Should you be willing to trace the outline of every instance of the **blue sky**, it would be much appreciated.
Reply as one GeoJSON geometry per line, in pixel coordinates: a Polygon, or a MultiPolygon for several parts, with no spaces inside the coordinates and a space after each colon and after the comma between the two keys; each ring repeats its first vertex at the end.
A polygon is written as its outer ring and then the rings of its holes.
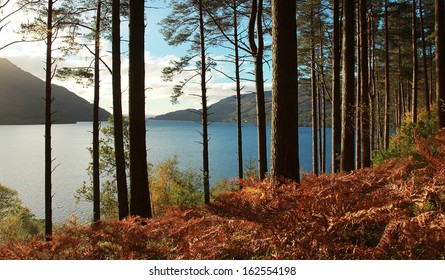
{"type": "MultiPolygon", "coordinates": [[[[200,87],[197,80],[185,88],[185,95],[179,99],[180,103],[173,106],[170,101],[170,95],[173,85],[185,77],[177,77],[174,82],[165,82],[161,80],[161,70],[168,65],[170,61],[186,54],[188,47],[184,46],[175,47],[167,45],[159,31],[160,27],[157,23],[169,14],[168,1],[160,0],[146,1],[146,23],[147,27],[145,31],[146,67],[146,87],[149,88],[146,93],[146,115],[157,115],[172,111],[189,108],[200,108],[200,98],[191,95],[199,92],[200,87]]],[[[22,43],[0,50],[0,56],[8,59],[22,69],[44,80],[45,43],[22,43]]],[[[213,71],[211,80],[208,85],[208,98],[210,104],[216,102],[221,99],[234,94],[234,83],[213,71]]],[[[0,46],[21,37],[15,33],[20,23],[26,20],[26,15],[17,14],[6,27],[0,33],[0,46]]],[[[100,106],[110,111],[112,102],[111,91],[111,77],[104,69],[101,73],[101,95],[100,106]]],[[[84,87],[71,80],[65,81],[56,80],[52,82],[66,87],[92,103],[93,97],[93,89],[84,87]]],[[[128,93],[127,89],[128,75],[128,60],[124,53],[122,57],[123,107],[124,114],[128,112],[128,93]]],[[[79,57],[89,57],[88,51],[84,50],[79,55],[68,58],[64,61],[59,63],[59,67],[66,66],[76,66],[85,65],[86,60],[79,57]]],[[[111,49],[111,43],[102,41],[102,58],[111,63],[111,57],[107,51],[111,49]]],[[[245,92],[254,91],[254,82],[244,82],[245,92]]],[[[266,89],[270,89],[270,72],[265,65],[266,75],[266,89]]],[[[122,22],[122,36],[128,35],[127,22],[122,22]]],[[[220,70],[231,71],[231,67],[224,65],[219,65],[220,70]]],[[[17,0],[13,0],[7,8],[12,8],[17,0]]],[[[223,53],[222,49],[216,49],[217,54],[223,53]]],[[[126,50],[126,44],[123,42],[123,50],[126,50]]],[[[246,72],[251,70],[246,68],[246,72]]]]}

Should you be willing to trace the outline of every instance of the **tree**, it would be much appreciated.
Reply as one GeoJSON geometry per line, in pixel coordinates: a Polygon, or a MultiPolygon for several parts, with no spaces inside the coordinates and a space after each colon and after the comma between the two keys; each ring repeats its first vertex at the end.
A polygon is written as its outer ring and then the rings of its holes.
{"type": "Polygon", "coordinates": [[[435,0],[435,28],[436,36],[435,34],[436,50],[436,88],[437,110],[437,114],[438,124],[439,128],[445,128],[445,30],[444,15],[445,11],[444,6],[444,0],[435,0]]]}
{"type": "Polygon", "coordinates": [[[101,11],[102,1],[98,0],[97,3],[96,26],[94,31],[95,35],[94,61],[94,87],[93,122],[93,174],[94,178],[93,187],[94,191],[93,214],[93,219],[95,222],[100,220],[100,187],[99,164],[99,128],[100,124],[99,121],[99,117],[100,79],[99,75],[100,71],[100,40],[101,18],[101,11]]]}
{"type": "Polygon", "coordinates": [[[52,156],[51,139],[52,113],[51,105],[53,101],[51,84],[53,75],[53,65],[54,63],[52,55],[53,31],[53,0],[48,0],[47,18],[46,57],[45,99],[45,235],[47,241],[51,240],[52,230],[52,156]]]}
{"type": "Polygon", "coordinates": [[[318,137],[318,104],[319,98],[318,98],[317,75],[316,71],[315,50],[315,34],[314,11],[314,3],[310,3],[310,41],[311,63],[311,88],[312,104],[311,108],[312,122],[312,154],[313,172],[315,175],[319,175],[319,160],[318,137]]]}
{"type": "Polygon", "coordinates": [[[415,123],[417,122],[417,101],[418,73],[418,65],[417,42],[417,37],[416,26],[417,22],[416,17],[417,17],[416,8],[416,0],[412,0],[412,53],[413,59],[412,68],[413,66],[412,75],[412,94],[411,98],[412,98],[411,104],[412,122],[415,123]]]}
{"type": "Polygon", "coordinates": [[[264,179],[267,172],[267,162],[266,139],[266,115],[265,108],[264,85],[263,60],[264,54],[263,23],[263,0],[251,0],[251,9],[248,27],[248,36],[250,51],[253,57],[255,78],[256,92],[257,125],[258,137],[258,175],[260,179],[264,179]],[[256,42],[255,39],[255,29],[256,31],[256,42]]]}
{"type": "Polygon", "coordinates": [[[124,146],[123,129],[122,101],[121,96],[121,50],[120,45],[121,41],[120,36],[120,0],[112,0],[112,80],[113,102],[114,130],[114,143],[115,151],[116,173],[119,209],[119,219],[122,219],[129,215],[128,202],[128,192],[126,178],[126,170],[124,146]]]}
{"type": "Polygon", "coordinates": [[[273,77],[272,94],[272,124],[271,147],[271,179],[278,179],[286,178],[299,182],[299,169],[298,136],[298,100],[297,96],[298,92],[297,81],[297,49],[296,26],[296,1],[290,1],[272,0],[272,73],[273,77]]]}
{"type": "Polygon", "coordinates": [[[426,48],[425,29],[423,13],[423,9],[422,0],[418,0],[419,8],[419,12],[421,33],[422,51],[423,62],[424,84],[425,108],[429,115],[430,111],[430,104],[429,87],[428,74],[427,59],[426,48]]]}
{"type": "Polygon", "coordinates": [[[151,209],[147,167],[146,136],[145,111],[145,76],[144,41],[143,36],[145,27],[144,18],[144,1],[136,0],[129,0],[129,7],[130,16],[129,25],[129,114],[130,126],[129,130],[130,142],[130,190],[131,194],[130,205],[130,214],[146,218],[152,217],[151,209]]]}
{"type": "Polygon", "coordinates": [[[383,146],[386,151],[389,147],[389,141],[390,119],[390,114],[389,110],[390,104],[390,72],[389,41],[389,37],[388,14],[388,0],[385,0],[384,23],[385,27],[384,31],[385,43],[385,105],[384,128],[384,144],[383,146]]]}
{"type": "Polygon", "coordinates": [[[360,22],[359,26],[360,34],[359,32],[360,40],[359,58],[360,72],[360,86],[361,100],[360,115],[361,147],[360,151],[361,155],[361,168],[370,167],[371,163],[370,152],[370,128],[369,124],[370,120],[370,112],[369,107],[370,99],[369,95],[368,78],[368,32],[367,9],[368,7],[367,0],[359,0],[360,22]]]}
{"type": "Polygon", "coordinates": [[[340,167],[341,143],[341,102],[340,79],[340,33],[339,0],[333,0],[332,15],[333,19],[332,20],[333,24],[332,33],[332,172],[335,173],[339,171],[340,167]]]}
{"type": "Polygon", "coordinates": [[[342,44],[342,61],[343,69],[342,92],[342,121],[341,156],[341,171],[350,171],[354,169],[354,102],[355,96],[354,92],[355,84],[354,70],[355,66],[354,45],[355,25],[355,1],[343,0],[343,24],[342,31],[343,35],[342,44]]]}
{"type": "Polygon", "coordinates": [[[167,17],[161,21],[162,28],[161,31],[167,41],[170,45],[178,45],[186,43],[190,43],[190,55],[184,56],[178,61],[172,61],[172,66],[163,69],[163,79],[166,81],[171,81],[175,75],[180,74],[185,71],[195,73],[173,87],[172,102],[177,103],[179,97],[184,94],[183,88],[195,77],[200,77],[200,87],[201,91],[200,95],[202,108],[200,113],[202,124],[202,141],[203,151],[202,155],[203,159],[203,168],[202,172],[203,176],[204,201],[207,205],[210,201],[209,143],[208,130],[207,84],[208,80],[206,73],[215,65],[207,54],[207,48],[214,43],[212,37],[212,29],[208,26],[210,22],[205,18],[204,9],[204,3],[200,0],[186,0],[182,1],[172,1],[172,13],[167,17]],[[188,68],[195,57],[197,58],[196,67],[188,68]]]}

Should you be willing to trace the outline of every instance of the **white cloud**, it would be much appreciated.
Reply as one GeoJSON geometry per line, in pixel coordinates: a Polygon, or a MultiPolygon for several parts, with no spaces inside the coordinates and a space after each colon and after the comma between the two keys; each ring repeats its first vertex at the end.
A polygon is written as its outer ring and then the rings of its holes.
{"type": "MultiPolygon", "coordinates": [[[[164,82],[161,78],[161,72],[164,67],[168,66],[171,60],[179,58],[174,55],[153,56],[150,51],[146,51],[145,59],[146,65],[145,79],[147,88],[146,97],[146,113],[150,115],[157,115],[172,111],[189,108],[201,108],[201,99],[193,94],[200,94],[199,77],[192,81],[184,88],[185,94],[179,100],[179,104],[173,106],[170,101],[170,97],[174,84],[185,78],[187,74],[178,75],[173,82],[164,82]]],[[[46,45],[41,41],[40,43],[22,43],[14,45],[0,51],[0,56],[8,59],[19,67],[41,79],[45,79],[45,65],[46,45]]],[[[226,78],[220,73],[214,71],[208,76],[213,78],[207,84],[209,105],[221,99],[235,94],[235,86],[234,82],[226,78]]],[[[105,67],[101,66],[101,87],[100,107],[112,112],[112,82],[111,75],[105,67]]],[[[64,81],[55,79],[53,83],[63,86],[90,102],[93,102],[93,87],[87,88],[76,83],[72,79],[64,81]]],[[[57,63],[59,68],[66,66],[86,66],[91,62],[91,54],[84,48],[78,55],[68,57],[63,61],[57,63]]],[[[128,113],[128,57],[122,57],[122,68],[121,72],[123,93],[122,98],[124,115],[128,113]]],[[[0,47],[14,40],[19,40],[20,36],[13,31],[18,28],[19,22],[15,21],[2,30],[0,34],[0,47]]],[[[111,55],[107,52],[110,48],[110,43],[104,41],[102,45],[102,57],[111,67],[111,55]]],[[[255,91],[254,82],[243,82],[244,92],[255,91]]],[[[219,69],[228,73],[234,70],[232,66],[221,64],[219,69]]],[[[266,89],[270,89],[270,84],[266,84],[266,89]]]]}

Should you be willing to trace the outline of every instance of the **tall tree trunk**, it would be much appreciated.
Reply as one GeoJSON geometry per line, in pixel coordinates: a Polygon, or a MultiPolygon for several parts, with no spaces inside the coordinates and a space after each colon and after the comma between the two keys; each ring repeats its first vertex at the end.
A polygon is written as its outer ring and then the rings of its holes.
{"type": "Polygon", "coordinates": [[[355,26],[355,1],[343,0],[343,28],[342,59],[343,71],[342,94],[342,122],[341,171],[350,171],[354,169],[354,113],[355,93],[354,89],[355,83],[354,71],[355,65],[354,44],[355,26]]]}
{"type": "Polygon", "coordinates": [[[312,100],[311,104],[312,104],[311,108],[312,124],[312,163],[313,171],[314,175],[319,175],[319,155],[318,150],[319,152],[318,145],[318,97],[317,82],[315,57],[314,28],[314,22],[313,20],[314,16],[313,5],[311,5],[310,17],[311,31],[310,29],[311,39],[311,90],[312,100]]]}
{"type": "Polygon", "coordinates": [[[121,41],[120,36],[120,0],[113,0],[112,7],[112,80],[113,102],[114,137],[116,169],[116,177],[118,193],[118,197],[119,219],[123,219],[129,215],[128,202],[128,193],[126,177],[124,144],[123,135],[123,118],[122,109],[121,86],[121,50],[120,45],[121,41]]]}
{"type": "MultiPolygon", "coordinates": [[[[321,86],[320,90],[319,109],[319,117],[320,141],[320,171],[323,175],[326,171],[326,104],[325,100],[326,96],[325,87],[321,86]]],[[[322,33],[323,35],[322,25],[320,25],[320,47],[319,45],[320,53],[320,60],[319,75],[319,79],[324,79],[324,70],[323,61],[324,57],[323,38],[322,33]]],[[[321,13],[321,9],[319,12],[321,13]]]]}
{"type": "Polygon", "coordinates": [[[435,27],[436,35],[435,39],[436,45],[436,90],[437,108],[437,112],[438,128],[445,128],[445,38],[444,9],[444,0],[435,0],[435,27]]]}
{"type": "Polygon", "coordinates": [[[360,76],[361,78],[360,83],[362,103],[361,114],[361,161],[361,168],[371,167],[371,158],[370,135],[370,112],[369,108],[370,100],[368,78],[368,40],[367,7],[367,0],[360,0],[360,36],[361,40],[360,51],[360,76]]]}
{"type": "Polygon", "coordinates": [[[401,127],[402,121],[402,117],[404,114],[404,105],[403,90],[402,69],[402,61],[401,46],[399,41],[398,52],[398,100],[396,105],[397,109],[398,112],[396,121],[397,131],[399,132],[401,127]]]}
{"type": "Polygon", "coordinates": [[[46,84],[45,107],[45,235],[47,241],[51,240],[52,230],[52,158],[51,137],[52,115],[52,110],[51,106],[53,101],[52,92],[52,87],[51,85],[53,73],[52,45],[53,35],[53,23],[52,19],[53,13],[53,0],[48,0],[47,34],[46,43],[47,47],[46,52],[46,84]]]}
{"type": "Polygon", "coordinates": [[[262,27],[263,9],[263,0],[252,0],[251,13],[249,21],[249,43],[254,62],[255,79],[256,87],[256,100],[257,120],[258,142],[258,175],[260,180],[264,179],[267,172],[266,128],[266,117],[265,106],[264,85],[263,62],[264,45],[262,27]],[[255,26],[256,27],[258,46],[255,40],[255,26]]]}
{"type": "Polygon", "coordinates": [[[202,0],[199,0],[199,17],[200,39],[201,70],[201,88],[202,110],[202,118],[203,156],[203,172],[204,194],[204,200],[205,204],[210,203],[210,193],[209,172],[209,168],[208,131],[208,108],[207,103],[206,74],[207,68],[206,61],[204,25],[203,10],[203,5],[202,0]]]}
{"type": "Polygon", "coordinates": [[[417,94],[418,74],[418,63],[417,44],[416,21],[416,0],[412,0],[412,47],[413,63],[412,90],[412,94],[411,98],[412,98],[411,104],[412,122],[415,123],[417,122],[417,98],[418,92],[417,94]]]}
{"type": "Polygon", "coordinates": [[[340,169],[341,141],[341,102],[340,79],[340,29],[339,0],[333,0],[333,31],[332,38],[333,36],[332,47],[333,58],[332,65],[332,133],[332,172],[335,173],[339,171],[340,169]]]}
{"type": "Polygon", "coordinates": [[[234,32],[234,44],[235,66],[235,70],[236,92],[236,104],[237,124],[238,160],[238,175],[239,179],[242,179],[244,174],[243,169],[243,152],[242,135],[241,100],[241,94],[240,73],[240,69],[239,46],[238,23],[237,0],[233,0],[234,32]]]}
{"type": "Polygon", "coordinates": [[[296,18],[296,2],[292,1],[272,0],[272,44],[273,48],[272,61],[272,73],[273,77],[272,84],[272,126],[271,149],[271,175],[272,179],[279,179],[284,178],[293,180],[299,182],[299,168],[298,135],[298,107],[297,66],[297,59],[296,18]]]}
{"type": "Polygon", "coordinates": [[[95,50],[94,73],[94,91],[93,114],[93,221],[96,222],[100,220],[100,171],[99,162],[100,158],[99,149],[99,131],[100,127],[99,118],[99,103],[100,79],[99,75],[100,71],[100,26],[101,8],[102,2],[99,0],[97,3],[96,26],[95,29],[95,50]]]}
{"type": "Polygon", "coordinates": [[[424,85],[425,107],[427,111],[428,114],[430,114],[430,104],[429,85],[428,72],[427,59],[426,46],[425,35],[424,24],[423,13],[422,0],[418,0],[419,4],[419,8],[420,24],[421,31],[422,51],[423,60],[424,76],[424,85]]]}
{"type": "Polygon", "coordinates": [[[144,1],[136,0],[129,0],[130,19],[129,24],[129,93],[130,143],[130,183],[131,190],[130,211],[132,215],[148,218],[152,216],[150,198],[147,168],[146,137],[145,108],[145,71],[144,48],[144,1]]]}
{"type": "Polygon", "coordinates": [[[356,23],[357,33],[357,47],[356,49],[358,62],[356,67],[357,77],[356,98],[355,103],[355,147],[356,151],[355,160],[355,165],[357,169],[361,168],[362,146],[361,148],[362,140],[362,129],[361,120],[363,116],[362,111],[363,100],[361,83],[362,79],[361,67],[363,66],[361,60],[361,52],[362,54],[361,46],[361,42],[363,39],[361,32],[361,23],[360,21],[362,17],[360,9],[362,5],[362,1],[358,1],[356,7],[357,5],[357,19],[356,23]]]}
{"type": "Polygon", "coordinates": [[[389,45],[389,37],[388,14],[388,2],[389,1],[385,0],[385,6],[384,21],[385,29],[384,33],[385,41],[385,100],[384,131],[384,136],[383,147],[385,151],[389,148],[389,144],[390,116],[390,70],[389,45]]]}

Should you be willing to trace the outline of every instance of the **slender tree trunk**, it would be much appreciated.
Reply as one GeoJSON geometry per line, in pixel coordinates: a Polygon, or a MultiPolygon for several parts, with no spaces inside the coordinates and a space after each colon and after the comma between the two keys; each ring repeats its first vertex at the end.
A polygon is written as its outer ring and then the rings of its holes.
{"type": "Polygon", "coordinates": [[[425,107],[427,111],[428,114],[430,114],[430,104],[429,85],[428,72],[427,59],[426,46],[425,35],[424,24],[423,13],[422,0],[418,0],[419,4],[420,26],[421,30],[422,52],[423,59],[424,77],[424,85],[425,107]]]}
{"type": "Polygon", "coordinates": [[[131,190],[130,211],[132,215],[148,218],[152,216],[150,198],[147,168],[146,135],[145,110],[145,71],[144,48],[144,1],[136,0],[130,0],[129,5],[130,16],[129,27],[129,102],[130,134],[130,176],[131,190]]]}
{"type": "Polygon", "coordinates": [[[437,112],[438,128],[445,128],[445,35],[444,12],[445,12],[443,0],[435,0],[435,27],[436,35],[435,39],[436,45],[436,90],[437,108],[437,112]]]}
{"type": "Polygon", "coordinates": [[[332,172],[335,173],[339,171],[340,169],[341,141],[341,102],[340,79],[340,29],[339,0],[333,0],[333,31],[332,38],[333,36],[332,47],[333,58],[332,65],[332,172]]]}
{"type": "Polygon", "coordinates": [[[314,175],[319,175],[319,170],[318,135],[318,97],[317,82],[315,57],[314,28],[314,24],[313,20],[314,16],[313,5],[311,5],[311,13],[310,17],[311,25],[311,32],[310,30],[311,36],[311,90],[312,100],[311,104],[312,128],[312,164],[313,171],[312,169],[314,175]]]}
{"type": "Polygon", "coordinates": [[[296,2],[292,1],[272,0],[272,44],[273,48],[272,61],[272,73],[273,77],[272,82],[272,126],[271,149],[271,180],[284,178],[293,180],[299,182],[299,164],[298,141],[298,107],[297,66],[297,58],[296,17],[296,2]]]}
{"type": "Polygon", "coordinates": [[[53,13],[53,0],[48,0],[47,34],[46,43],[47,47],[46,54],[46,84],[45,107],[45,234],[47,242],[51,240],[52,230],[52,158],[51,137],[52,115],[52,110],[51,106],[53,101],[52,92],[52,87],[51,85],[53,73],[52,69],[53,63],[52,55],[53,25],[52,19],[53,13]]]}
{"type": "Polygon", "coordinates": [[[401,127],[402,121],[402,117],[404,114],[404,105],[403,90],[402,69],[402,58],[400,42],[399,41],[398,52],[398,99],[397,104],[398,112],[396,121],[397,127],[398,132],[399,132],[401,127]]]}
{"type": "Polygon", "coordinates": [[[235,63],[235,70],[236,92],[236,103],[237,125],[237,131],[238,153],[238,175],[239,179],[243,179],[243,152],[242,135],[241,100],[241,94],[240,73],[239,48],[238,25],[238,17],[237,4],[236,6],[237,1],[233,0],[234,22],[234,41],[235,63]]]}
{"type": "MultiPolygon", "coordinates": [[[[323,175],[326,171],[326,115],[325,92],[325,87],[321,86],[320,90],[319,105],[319,118],[320,140],[320,171],[323,175]]],[[[319,76],[319,80],[324,79],[324,70],[323,63],[324,53],[323,42],[323,38],[322,34],[323,34],[322,26],[320,24],[320,47],[319,45],[320,53],[320,59],[319,76]]],[[[321,13],[321,9],[319,12],[321,13]]]]}
{"type": "Polygon", "coordinates": [[[417,122],[417,103],[418,71],[418,65],[417,44],[416,21],[416,0],[412,0],[412,44],[413,66],[412,89],[412,97],[411,95],[412,100],[411,104],[412,122],[415,123],[417,122]]]}
{"type": "Polygon", "coordinates": [[[355,65],[354,44],[355,26],[355,1],[343,0],[343,36],[342,59],[343,71],[342,94],[342,122],[341,171],[350,171],[354,169],[354,115],[355,93],[354,89],[355,83],[354,71],[355,65]]]}
{"type": "Polygon", "coordinates": [[[99,118],[99,103],[100,79],[99,75],[100,71],[100,26],[101,8],[102,2],[99,0],[97,3],[96,26],[95,29],[95,47],[94,76],[94,94],[93,117],[93,221],[96,222],[100,220],[100,171],[99,162],[100,158],[99,149],[99,131],[100,127],[99,118]]]}
{"type": "Polygon", "coordinates": [[[262,28],[263,0],[252,0],[251,14],[249,21],[249,43],[254,62],[255,79],[256,87],[256,98],[257,120],[258,142],[258,175],[260,180],[264,179],[267,172],[266,128],[266,117],[265,106],[264,85],[263,62],[264,45],[262,28]],[[255,26],[256,28],[258,46],[255,41],[255,26]]]}
{"type": "Polygon", "coordinates": [[[431,110],[431,106],[435,101],[435,89],[434,84],[435,86],[435,79],[434,81],[435,76],[434,61],[435,58],[433,54],[433,47],[434,42],[429,42],[429,55],[430,59],[429,63],[430,73],[430,108],[431,110]]]}
{"type": "Polygon", "coordinates": [[[113,0],[112,7],[112,61],[112,73],[113,109],[114,131],[115,158],[116,164],[116,176],[118,195],[119,219],[123,219],[129,215],[128,202],[128,193],[126,177],[125,156],[124,148],[123,129],[122,101],[121,94],[121,60],[120,56],[121,54],[120,41],[121,43],[120,34],[120,0],[113,0]]]}
{"type": "Polygon", "coordinates": [[[385,41],[385,100],[384,131],[384,137],[383,146],[384,150],[388,150],[389,146],[390,114],[390,71],[389,44],[389,37],[388,14],[388,2],[389,1],[385,0],[385,6],[384,21],[385,29],[384,33],[385,41]]]}
{"type": "Polygon", "coordinates": [[[201,87],[202,109],[202,118],[203,156],[203,172],[204,194],[204,200],[205,204],[210,203],[209,162],[208,139],[208,110],[207,101],[206,74],[207,68],[206,61],[204,25],[203,10],[203,5],[202,0],[199,0],[199,17],[200,39],[201,70],[201,87]]]}
{"type": "Polygon", "coordinates": [[[362,91],[362,76],[361,69],[363,66],[361,61],[362,49],[361,49],[363,37],[361,33],[361,21],[362,15],[360,9],[362,5],[362,1],[357,1],[357,19],[356,23],[357,33],[357,47],[356,49],[358,62],[357,65],[357,82],[356,93],[355,116],[355,147],[356,151],[355,160],[355,165],[357,169],[361,168],[362,146],[361,148],[362,140],[362,129],[361,120],[363,116],[362,112],[363,108],[362,91]]]}
{"type": "Polygon", "coordinates": [[[360,84],[362,101],[361,118],[361,168],[371,167],[371,154],[370,131],[370,120],[371,120],[369,107],[370,101],[368,78],[368,35],[367,12],[368,5],[367,4],[367,0],[360,0],[360,36],[361,40],[360,53],[360,72],[361,80],[360,84]]]}

